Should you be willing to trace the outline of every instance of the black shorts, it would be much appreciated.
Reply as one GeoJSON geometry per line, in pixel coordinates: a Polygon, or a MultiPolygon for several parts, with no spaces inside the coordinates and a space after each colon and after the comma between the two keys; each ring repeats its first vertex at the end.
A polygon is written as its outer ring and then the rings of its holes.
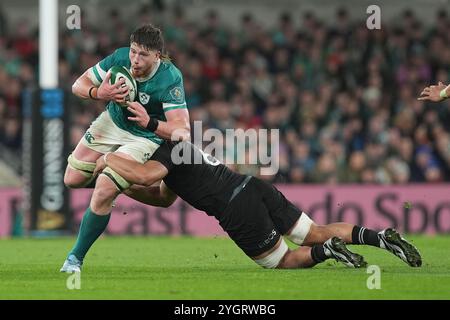
{"type": "Polygon", "coordinates": [[[298,208],[285,198],[285,196],[272,185],[259,179],[252,177],[245,186],[233,199],[228,205],[223,214],[217,217],[221,226],[241,249],[250,257],[255,257],[271,249],[278,241],[281,235],[285,234],[291,229],[301,216],[301,212],[298,208]]]}

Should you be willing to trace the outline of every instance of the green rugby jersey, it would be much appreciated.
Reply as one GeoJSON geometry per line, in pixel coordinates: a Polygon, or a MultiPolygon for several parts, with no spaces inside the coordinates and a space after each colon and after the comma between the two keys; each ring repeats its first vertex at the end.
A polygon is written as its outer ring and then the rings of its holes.
{"type": "MultiPolygon", "coordinates": [[[[138,89],[136,101],[140,102],[145,108],[150,116],[162,121],[166,121],[165,112],[175,109],[187,108],[185,98],[182,74],[176,66],[169,61],[160,60],[150,75],[144,79],[136,80],[138,89]]],[[[145,137],[159,144],[164,141],[154,133],[146,129],[139,126],[134,122],[127,119],[132,114],[125,108],[113,101],[109,101],[106,107],[114,123],[120,128],[140,137],[145,137]]],[[[104,79],[108,70],[113,66],[122,66],[130,70],[131,64],[129,57],[130,47],[124,47],[118,49],[113,53],[98,63],[90,69],[90,77],[94,84],[98,86],[104,79]]]]}

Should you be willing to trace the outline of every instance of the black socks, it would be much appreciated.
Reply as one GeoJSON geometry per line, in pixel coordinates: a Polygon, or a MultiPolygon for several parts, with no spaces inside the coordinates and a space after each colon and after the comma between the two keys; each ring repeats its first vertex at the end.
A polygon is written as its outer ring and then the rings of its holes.
{"type": "Polygon", "coordinates": [[[380,247],[380,241],[377,232],[363,227],[355,226],[352,231],[352,244],[356,244],[369,245],[377,247],[380,247]]]}
{"type": "Polygon", "coordinates": [[[316,263],[320,263],[330,258],[325,254],[325,250],[323,245],[321,244],[315,244],[311,249],[311,256],[314,262],[316,263]]]}

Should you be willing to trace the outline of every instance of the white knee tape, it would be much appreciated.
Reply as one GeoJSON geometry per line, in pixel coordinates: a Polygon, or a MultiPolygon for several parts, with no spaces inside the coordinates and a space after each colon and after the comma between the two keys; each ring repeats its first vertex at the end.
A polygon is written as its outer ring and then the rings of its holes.
{"type": "Polygon", "coordinates": [[[308,216],[306,213],[302,212],[302,213],[294,228],[290,234],[286,236],[289,240],[298,245],[302,245],[310,230],[311,226],[313,222],[308,216]]]}
{"type": "Polygon", "coordinates": [[[267,256],[261,259],[255,260],[254,261],[259,265],[264,268],[273,269],[277,267],[284,256],[288,250],[289,250],[287,245],[283,238],[281,238],[281,243],[277,249],[276,249],[267,256]]]}

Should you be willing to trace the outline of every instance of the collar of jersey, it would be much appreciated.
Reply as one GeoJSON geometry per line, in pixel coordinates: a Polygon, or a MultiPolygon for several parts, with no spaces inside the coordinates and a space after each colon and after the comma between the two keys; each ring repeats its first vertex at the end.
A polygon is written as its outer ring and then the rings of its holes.
{"type": "Polygon", "coordinates": [[[143,78],[136,78],[136,81],[140,82],[144,82],[147,81],[153,77],[156,73],[159,68],[159,67],[161,63],[161,59],[158,59],[154,66],[153,70],[152,71],[147,77],[143,78]]]}

